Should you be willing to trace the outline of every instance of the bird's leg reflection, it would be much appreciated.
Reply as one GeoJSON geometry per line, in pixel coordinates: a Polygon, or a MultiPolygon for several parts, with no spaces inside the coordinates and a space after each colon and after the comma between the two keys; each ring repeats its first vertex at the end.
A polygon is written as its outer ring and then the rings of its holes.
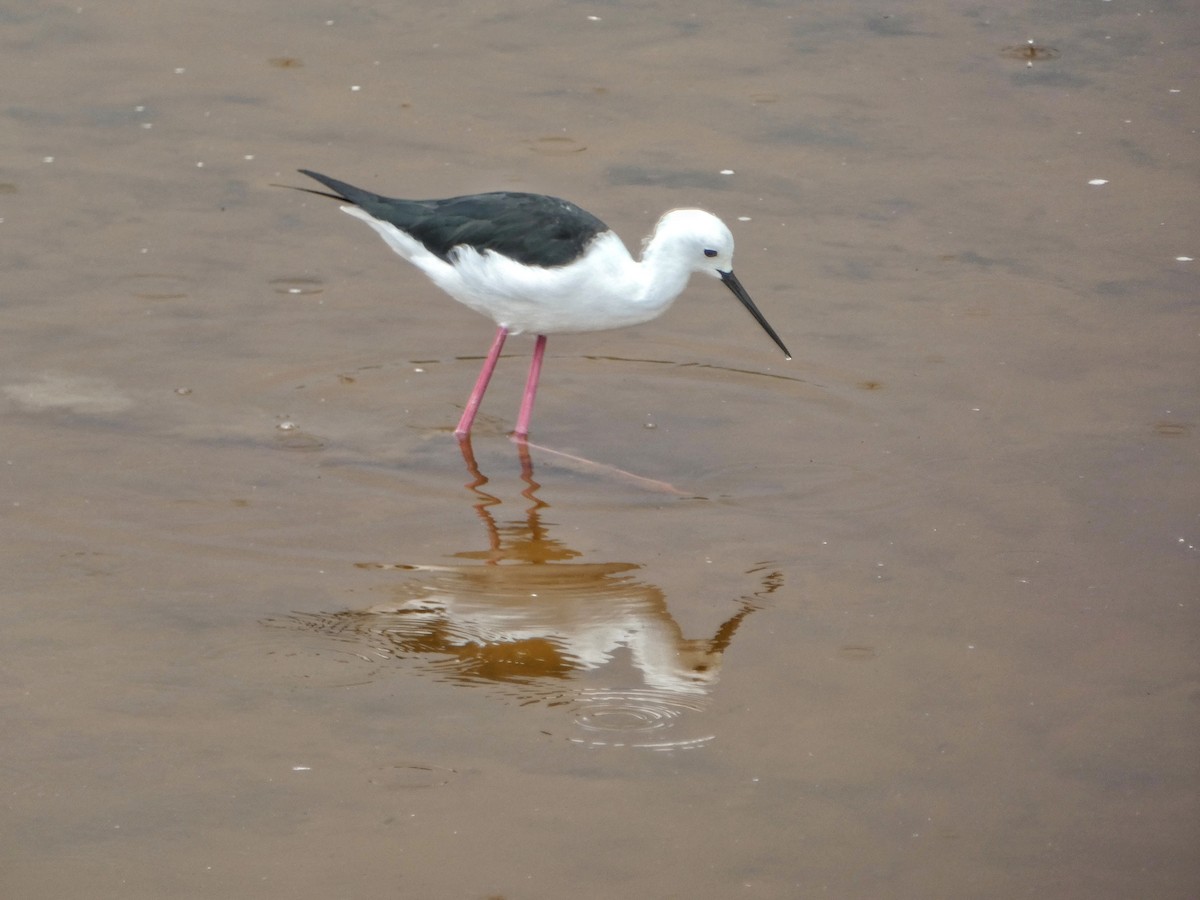
{"type": "MultiPolygon", "coordinates": [[[[489,479],[481,471],[474,454],[470,434],[458,437],[459,447],[469,474],[473,480],[465,486],[494,502],[500,502],[494,496],[476,490],[488,483],[489,479]]],[[[523,495],[542,506],[547,505],[532,495],[542,486],[533,480],[533,465],[527,439],[523,437],[513,436],[512,440],[517,446],[519,460],[521,464],[521,476],[528,486],[523,495]]]]}
{"type": "Polygon", "coordinates": [[[467,469],[473,480],[464,486],[475,495],[478,500],[474,505],[474,509],[487,530],[492,557],[491,562],[496,562],[500,558],[501,544],[500,535],[494,519],[488,508],[503,502],[497,497],[482,490],[482,487],[488,483],[488,479],[480,470],[474,455],[469,434],[458,437],[459,444],[467,469]]]}
{"type": "Polygon", "coordinates": [[[513,437],[517,447],[518,455],[521,465],[521,476],[528,486],[523,495],[532,500],[536,499],[533,495],[540,485],[533,480],[533,464],[529,449],[529,444],[526,437],[513,437]]]}
{"type": "Polygon", "coordinates": [[[474,480],[467,485],[468,489],[474,490],[488,483],[488,479],[480,470],[474,454],[470,435],[457,436],[458,444],[468,471],[474,480]]]}
{"type": "Polygon", "coordinates": [[[487,557],[479,557],[479,551],[464,551],[453,555],[466,558],[484,558],[491,565],[507,562],[538,564],[569,559],[579,555],[577,551],[564,548],[561,543],[550,539],[540,517],[540,511],[549,506],[535,494],[541,485],[533,479],[533,467],[527,448],[519,447],[522,469],[521,478],[527,484],[520,494],[530,502],[523,522],[512,522],[502,527],[496,523],[490,508],[501,504],[501,499],[481,489],[489,480],[481,471],[474,456],[469,436],[460,439],[459,443],[468,472],[472,478],[465,486],[478,500],[473,505],[489,536],[489,549],[487,557]]]}

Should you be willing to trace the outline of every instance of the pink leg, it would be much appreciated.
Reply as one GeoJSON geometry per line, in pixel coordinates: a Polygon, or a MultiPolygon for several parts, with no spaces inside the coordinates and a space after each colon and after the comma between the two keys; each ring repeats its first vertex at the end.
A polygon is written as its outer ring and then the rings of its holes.
{"type": "Polygon", "coordinates": [[[524,394],[514,434],[521,439],[529,435],[529,426],[542,365],[547,340],[545,335],[538,335],[536,341],[524,394]]]}
{"type": "Polygon", "coordinates": [[[472,424],[497,363],[508,333],[507,328],[500,326],[497,331],[493,342],[455,431],[457,437],[462,438],[469,434],[472,424]]]}

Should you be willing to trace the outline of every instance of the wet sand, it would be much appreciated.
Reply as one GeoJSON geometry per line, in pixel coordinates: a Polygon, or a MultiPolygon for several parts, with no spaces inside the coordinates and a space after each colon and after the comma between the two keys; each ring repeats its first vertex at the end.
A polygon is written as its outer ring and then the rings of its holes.
{"type": "Polygon", "coordinates": [[[1197,20],[1186,5],[1140,8],[1100,1],[1014,11],[920,3],[894,15],[876,6],[480,4],[421,9],[271,3],[194,8],[17,6],[5,14],[0,230],[6,348],[0,368],[5,504],[0,632],[5,785],[0,805],[0,892],[9,897],[753,897],[1194,898],[1200,891],[1198,399],[1197,20]],[[797,357],[788,363],[720,284],[698,279],[663,318],[632,330],[551,338],[527,467],[510,441],[531,339],[510,340],[465,460],[451,434],[493,329],[453,303],[332,203],[272,186],[303,183],[302,166],[395,196],[521,188],[566,196],[605,219],[633,249],[665,208],[702,205],[731,224],[739,277],[797,357]]]}

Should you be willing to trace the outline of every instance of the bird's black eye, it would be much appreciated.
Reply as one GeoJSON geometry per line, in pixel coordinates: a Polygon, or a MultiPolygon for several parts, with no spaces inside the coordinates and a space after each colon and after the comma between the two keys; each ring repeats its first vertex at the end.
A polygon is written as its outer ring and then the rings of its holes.
{"type": "Polygon", "coordinates": [[[706,249],[703,251],[705,256],[709,258],[713,258],[718,255],[718,251],[714,249],[706,249]]]}

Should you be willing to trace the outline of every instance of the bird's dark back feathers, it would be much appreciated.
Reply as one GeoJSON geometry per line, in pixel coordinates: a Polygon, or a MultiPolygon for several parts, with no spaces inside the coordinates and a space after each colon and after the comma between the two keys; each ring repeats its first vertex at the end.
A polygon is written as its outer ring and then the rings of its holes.
{"type": "Polygon", "coordinates": [[[415,238],[433,254],[449,262],[453,247],[467,245],[479,251],[492,250],[522,264],[549,268],[568,264],[581,255],[595,237],[609,229],[602,221],[576,205],[560,198],[530,193],[496,192],[433,200],[408,200],[384,197],[303,168],[301,172],[335,192],[327,195],[356,205],[375,218],[390,223],[415,238]]]}

